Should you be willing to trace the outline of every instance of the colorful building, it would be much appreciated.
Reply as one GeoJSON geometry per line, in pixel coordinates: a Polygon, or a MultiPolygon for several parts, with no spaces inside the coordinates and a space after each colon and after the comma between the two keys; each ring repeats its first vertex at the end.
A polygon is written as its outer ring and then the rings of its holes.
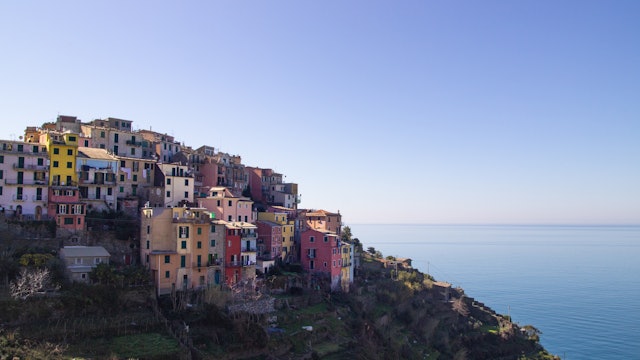
{"type": "Polygon", "coordinates": [[[46,207],[48,196],[48,158],[46,147],[37,143],[29,143],[18,141],[0,140],[0,208],[6,216],[15,216],[22,219],[31,219],[40,220],[46,217],[47,211],[46,207]]]}
{"type": "Polygon", "coordinates": [[[341,244],[339,236],[333,232],[324,230],[308,229],[300,233],[301,264],[304,270],[315,276],[328,278],[330,282],[330,288],[333,290],[341,290],[342,264],[341,244]]]}
{"type": "Polygon", "coordinates": [[[209,279],[209,267],[214,265],[209,263],[209,251],[211,224],[210,216],[206,209],[181,207],[167,208],[160,208],[144,207],[141,211],[142,215],[141,222],[140,252],[142,264],[148,267],[151,271],[153,280],[156,286],[158,295],[168,294],[174,291],[181,291],[197,289],[213,284],[213,279],[209,279]]]}

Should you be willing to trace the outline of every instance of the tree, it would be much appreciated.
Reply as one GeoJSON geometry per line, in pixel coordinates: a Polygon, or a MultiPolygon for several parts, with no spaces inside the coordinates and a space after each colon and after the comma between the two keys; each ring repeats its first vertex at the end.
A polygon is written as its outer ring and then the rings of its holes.
{"type": "Polygon", "coordinates": [[[36,269],[29,269],[23,268],[21,272],[16,279],[16,281],[10,283],[10,293],[13,298],[25,300],[38,292],[44,290],[49,285],[50,279],[50,272],[48,268],[36,269]]]}
{"type": "Polygon", "coordinates": [[[468,316],[469,314],[470,313],[463,296],[462,297],[456,298],[452,303],[452,309],[464,317],[468,316]]]}

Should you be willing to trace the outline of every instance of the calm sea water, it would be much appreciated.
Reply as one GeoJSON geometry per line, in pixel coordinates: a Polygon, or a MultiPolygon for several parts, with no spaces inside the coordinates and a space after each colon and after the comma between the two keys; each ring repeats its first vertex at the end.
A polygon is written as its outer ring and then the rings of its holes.
{"type": "Polygon", "coordinates": [[[386,225],[357,225],[350,225],[354,237],[361,239],[365,249],[371,246],[385,254],[413,259],[413,266],[424,272],[428,272],[438,280],[447,281],[464,289],[466,294],[483,302],[498,312],[511,315],[513,320],[521,325],[532,324],[542,331],[541,343],[549,351],[566,359],[640,359],[640,226],[512,226],[386,225]]]}

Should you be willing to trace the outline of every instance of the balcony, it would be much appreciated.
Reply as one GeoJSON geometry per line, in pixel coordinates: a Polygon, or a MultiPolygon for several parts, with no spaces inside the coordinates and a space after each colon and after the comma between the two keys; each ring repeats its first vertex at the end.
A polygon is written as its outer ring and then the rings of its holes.
{"type": "Polygon", "coordinates": [[[14,163],[13,165],[13,169],[20,170],[25,170],[42,171],[46,171],[48,170],[48,166],[42,165],[24,164],[14,163]]]}
{"type": "Polygon", "coordinates": [[[242,266],[242,262],[240,261],[231,261],[226,264],[227,267],[238,267],[242,266]]]}
{"type": "Polygon", "coordinates": [[[212,261],[208,261],[207,263],[207,267],[222,266],[224,265],[224,261],[221,259],[212,259],[212,261]]]}
{"type": "Polygon", "coordinates": [[[13,179],[5,179],[5,185],[20,185],[41,186],[46,186],[48,181],[47,179],[41,180],[27,180],[21,179],[23,180],[13,179]]]}
{"type": "Polygon", "coordinates": [[[256,247],[252,247],[242,246],[241,251],[242,252],[257,252],[256,247]]]}
{"type": "Polygon", "coordinates": [[[249,260],[247,261],[242,262],[242,265],[243,267],[254,266],[256,265],[256,262],[254,261],[249,260]]]}

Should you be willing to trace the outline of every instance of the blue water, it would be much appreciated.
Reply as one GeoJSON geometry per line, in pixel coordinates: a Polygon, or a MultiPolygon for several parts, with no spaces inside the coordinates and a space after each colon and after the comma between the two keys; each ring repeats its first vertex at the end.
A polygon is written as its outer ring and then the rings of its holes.
{"type": "Polygon", "coordinates": [[[412,258],[413,266],[424,272],[428,272],[438,280],[447,281],[464,289],[466,294],[483,302],[498,312],[511,315],[513,320],[521,325],[530,324],[542,331],[541,343],[549,351],[566,359],[640,359],[640,226],[529,226],[369,225],[355,224],[350,226],[354,237],[359,238],[365,249],[371,246],[387,255],[412,258]]]}

